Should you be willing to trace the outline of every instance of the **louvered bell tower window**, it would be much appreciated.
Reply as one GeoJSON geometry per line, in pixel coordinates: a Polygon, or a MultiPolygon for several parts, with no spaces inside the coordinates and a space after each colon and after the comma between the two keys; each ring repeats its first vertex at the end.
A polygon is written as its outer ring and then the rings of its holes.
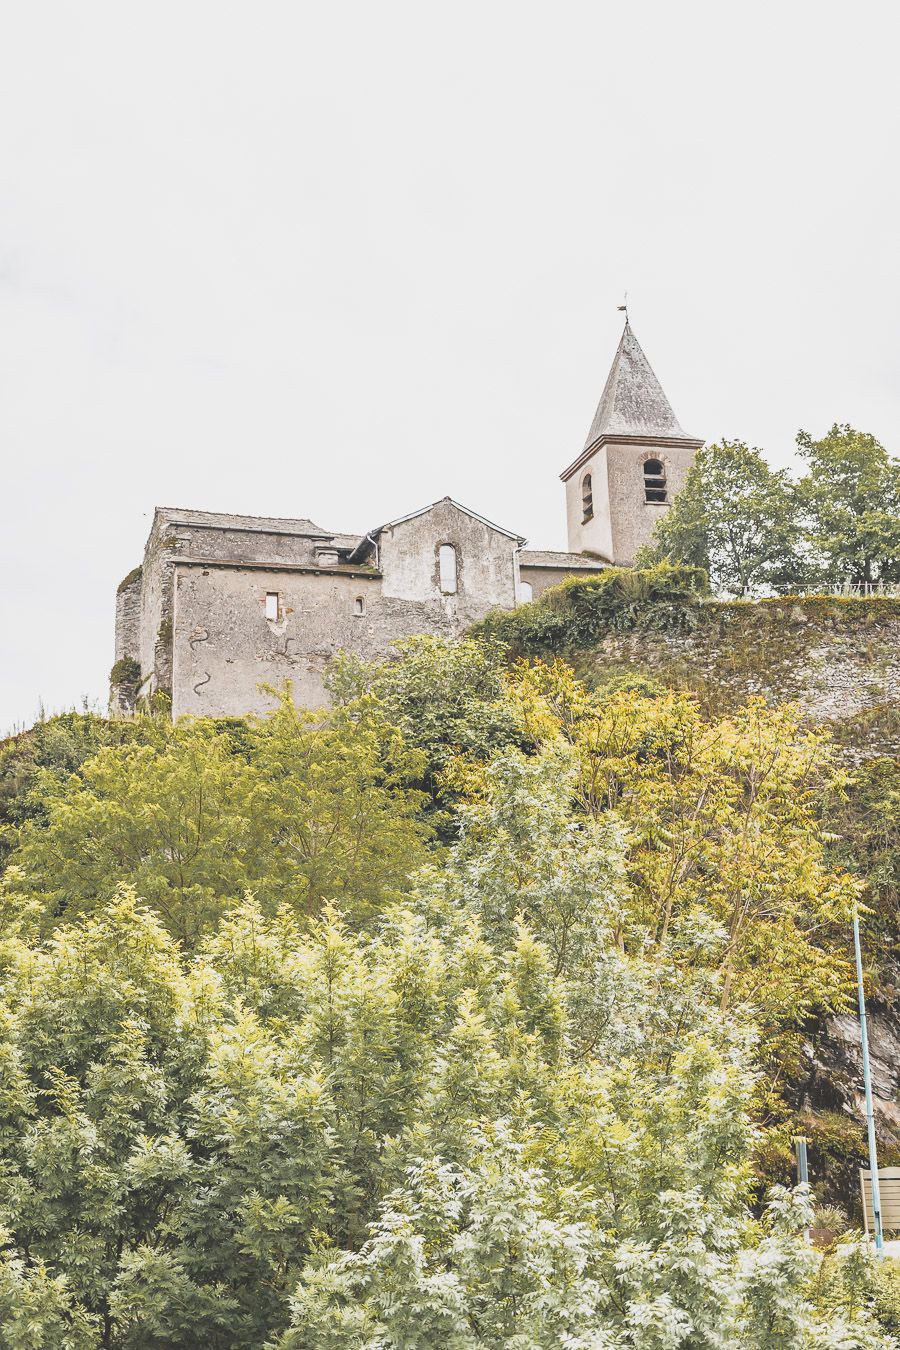
{"type": "Polygon", "coordinates": [[[665,504],[667,500],[667,490],[664,464],[659,459],[649,459],[644,462],[643,466],[645,497],[645,503],[665,504]]]}
{"type": "Polygon", "coordinates": [[[593,518],[592,475],[587,473],[582,482],[582,504],[583,512],[582,523],[586,523],[593,518]]]}

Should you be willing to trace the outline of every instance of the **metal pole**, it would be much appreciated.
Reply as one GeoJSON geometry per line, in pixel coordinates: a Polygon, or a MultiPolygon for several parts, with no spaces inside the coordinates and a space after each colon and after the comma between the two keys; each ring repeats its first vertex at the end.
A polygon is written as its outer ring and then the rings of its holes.
{"type": "Polygon", "coordinates": [[[853,923],[854,941],[855,950],[861,1035],[862,1062],[864,1083],[873,1212],[876,1251],[882,1252],[883,1248],[883,1234],[874,1115],[871,1085],[866,1012],[864,994],[862,960],[858,908],[854,907],[853,923]]]}
{"type": "MultiPolygon", "coordinates": [[[[798,1135],[794,1140],[797,1164],[797,1177],[798,1185],[806,1186],[808,1194],[809,1183],[807,1149],[807,1138],[798,1135]]],[[[807,1242],[811,1242],[811,1233],[808,1226],[805,1230],[805,1237],[807,1242]]]]}
{"type": "Polygon", "coordinates": [[[809,1181],[808,1174],[807,1145],[807,1138],[799,1136],[794,1139],[797,1161],[797,1166],[798,1184],[807,1185],[809,1181]]]}

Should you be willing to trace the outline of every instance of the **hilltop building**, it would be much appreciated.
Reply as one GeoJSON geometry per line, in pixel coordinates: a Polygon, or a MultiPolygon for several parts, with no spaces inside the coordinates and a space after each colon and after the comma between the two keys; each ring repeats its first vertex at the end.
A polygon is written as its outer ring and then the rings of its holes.
{"type": "Polygon", "coordinates": [[[242,715],[271,705],[259,685],[292,680],[297,702],[313,708],[328,702],[322,676],[329,661],[341,649],[370,659],[388,654],[393,640],[418,633],[456,636],[494,608],[513,609],[569,575],[588,575],[610,565],[629,565],[680,486],[700,441],[684,432],[627,322],[583,451],[565,471],[569,552],[530,550],[521,534],[493,523],[448,497],[358,535],[324,530],[308,519],[267,518],[157,507],[142,563],[119,585],[116,604],[116,656],[111,693],[112,710],[128,714],[138,698],[162,689],[171,695],[173,715],[242,715]]]}

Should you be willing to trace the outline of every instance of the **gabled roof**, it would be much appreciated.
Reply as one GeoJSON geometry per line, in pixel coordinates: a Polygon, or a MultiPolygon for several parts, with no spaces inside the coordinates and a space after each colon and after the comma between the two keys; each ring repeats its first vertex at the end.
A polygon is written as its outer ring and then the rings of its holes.
{"type": "Polygon", "coordinates": [[[692,441],[696,439],[683,430],[661,386],[628,322],[627,321],[584,447],[585,451],[602,439],[611,439],[623,436],[692,441]]]}
{"type": "Polygon", "coordinates": [[[463,513],[509,538],[520,545],[525,543],[525,538],[494,523],[448,496],[417,510],[382,524],[363,536],[358,546],[349,556],[349,561],[356,561],[367,552],[367,547],[373,546],[376,538],[385,530],[427,514],[436,507],[446,503],[463,513]]]}

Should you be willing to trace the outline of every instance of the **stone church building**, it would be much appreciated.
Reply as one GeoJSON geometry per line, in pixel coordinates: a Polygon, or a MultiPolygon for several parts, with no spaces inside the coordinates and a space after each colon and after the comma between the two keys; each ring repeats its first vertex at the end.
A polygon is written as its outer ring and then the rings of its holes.
{"type": "Polygon", "coordinates": [[[572,574],[587,575],[610,565],[629,565],[679,488],[701,440],[685,434],[627,321],[583,450],[562,474],[566,495],[569,552],[529,549],[519,533],[493,522],[448,497],[377,526],[362,535],[329,531],[306,519],[268,518],[157,507],[142,563],[118,587],[111,709],[128,714],[137,698],[161,690],[171,694],[173,715],[238,715],[272,706],[260,687],[292,680],[297,703],[314,708],[328,701],[322,677],[329,660],[341,649],[369,658],[386,656],[396,638],[424,633],[455,637],[494,608],[512,609],[572,574]]]}

